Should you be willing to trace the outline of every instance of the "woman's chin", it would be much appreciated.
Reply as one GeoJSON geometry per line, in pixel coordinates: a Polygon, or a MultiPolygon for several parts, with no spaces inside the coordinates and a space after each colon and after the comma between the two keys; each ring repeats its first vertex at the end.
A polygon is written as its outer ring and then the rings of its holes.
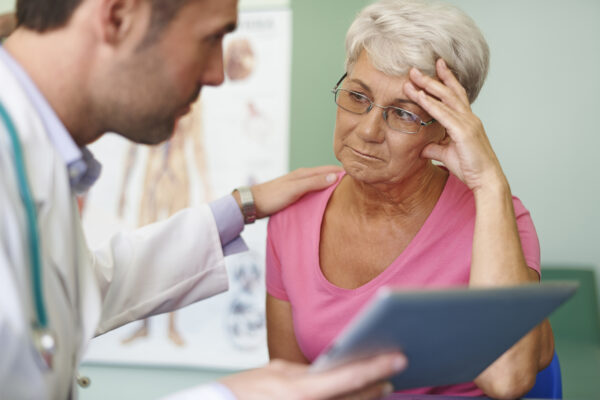
{"type": "Polygon", "coordinates": [[[359,163],[352,163],[349,165],[343,163],[343,167],[347,175],[360,182],[368,184],[381,183],[385,180],[380,171],[373,169],[359,163]]]}

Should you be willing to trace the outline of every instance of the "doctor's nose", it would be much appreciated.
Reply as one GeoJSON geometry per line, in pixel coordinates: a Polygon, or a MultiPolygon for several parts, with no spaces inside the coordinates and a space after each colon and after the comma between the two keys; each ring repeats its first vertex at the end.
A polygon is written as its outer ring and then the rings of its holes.
{"type": "Polygon", "coordinates": [[[203,85],[216,86],[220,85],[224,82],[225,76],[223,55],[222,46],[218,46],[218,50],[213,51],[209,56],[201,79],[203,85]]]}

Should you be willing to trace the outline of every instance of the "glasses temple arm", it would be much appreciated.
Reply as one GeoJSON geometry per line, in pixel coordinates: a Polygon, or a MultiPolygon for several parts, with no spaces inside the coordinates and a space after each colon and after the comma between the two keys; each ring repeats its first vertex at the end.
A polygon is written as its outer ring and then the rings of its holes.
{"type": "Polygon", "coordinates": [[[342,76],[335,85],[333,89],[334,92],[339,86],[343,80],[347,77],[347,73],[344,73],[342,76]]]}

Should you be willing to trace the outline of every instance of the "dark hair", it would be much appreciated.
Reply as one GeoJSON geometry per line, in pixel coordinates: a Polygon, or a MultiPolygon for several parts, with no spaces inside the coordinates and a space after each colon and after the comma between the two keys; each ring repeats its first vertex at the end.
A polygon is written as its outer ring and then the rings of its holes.
{"type": "MultiPolygon", "coordinates": [[[[38,32],[44,32],[62,27],[67,24],[73,13],[83,0],[17,0],[16,9],[17,21],[18,25],[38,32]]],[[[146,0],[150,1],[152,9],[151,22],[147,37],[144,41],[146,43],[155,39],[165,26],[170,22],[180,9],[188,0],[146,0]]]]}
{"type": "Polygon", "coordinates": [[[81,2],[83,0],[17,0],[16,9],[17,21],[18,25],[40,32],[46,31],[64,26],[70,18],[73,12],[81,2]]]}

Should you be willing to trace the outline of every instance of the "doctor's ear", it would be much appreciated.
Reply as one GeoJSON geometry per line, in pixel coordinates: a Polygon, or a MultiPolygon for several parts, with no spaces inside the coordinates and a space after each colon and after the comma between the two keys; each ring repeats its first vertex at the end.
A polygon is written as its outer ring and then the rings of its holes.
{"type": "Polygon", "coordinates": [[[150,2],[142,0],[99,0],[98,10],[99,14],[98,22],[102,39],[108,44],[116,45],[124,41],[133,33],[140,29],[146,30],[150,21],[151,9],[150,2]]]}

